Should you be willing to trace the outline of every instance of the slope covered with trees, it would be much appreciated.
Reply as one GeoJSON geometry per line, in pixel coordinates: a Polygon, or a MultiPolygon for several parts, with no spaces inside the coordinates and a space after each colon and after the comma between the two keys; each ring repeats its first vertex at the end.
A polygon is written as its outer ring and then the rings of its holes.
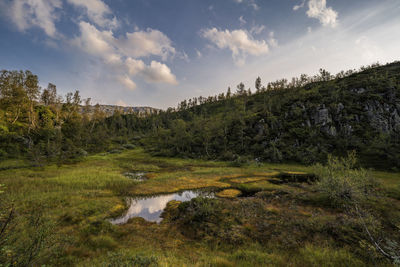
{"type": "Polygon", "coordinates": [[[320,70],[320,74],[313,77],[302,76],[289,82],[285,79],[262,86],[259,78],[255,82],[256,93],[252,94],[250,89],[246,90],[244,84],[239,84],[233,96],[229,88],[227,93],[205,99],[199,98],[181,102],[177,111],[169,110],[159,115],[146,118],[149,122],[151,130],[144,144],[149,150],[161,155],[215,158],[237,161],[243,161],[248,159],[274,162],[293,161],[309,164],[326,160],[328,154],[344,155],[350,150],[356,150],[364,165],[382,168],[400,168],[400,63],[394,63],[385,66],[373,65],[357,71],[342,72],[334,76],[324,70],[320,70]]]}
{"type": "Polygon", "coordinates": [[[311,77],[303,75],[290,81],[283,79],[263,85],[260,77],[256,80],[254,93],[241,82],[234,93],[229,87],[227,92],[215,96],[195,98],[183,101],[177,107],[143,117],[132,114],[116,113],[108,118],[100,108],[91,108],[89,99],[82,101],[78,91],[66,95],[64,99],[58,96],[55,85],[49,84],[48,88],[40,90],[37,77],[30,72],[2,71],[0,81],[0,157],[28,156],[36,162],[52,159],[62,161],[82,156],[87,153],[108,150],[124,144],[139,143],[152,153],[157,155],[228,160],[240,164],[249,160],[276,162],[294,161],[308,164],[325,161],[328,154],[344,155],[350,150],[356,150],[362,163],[369,167],[396,169],[400,167],[400,62],[395,62],[384,66],[374,65],[333,75],[321,69],[318,75],[311,77]]]}

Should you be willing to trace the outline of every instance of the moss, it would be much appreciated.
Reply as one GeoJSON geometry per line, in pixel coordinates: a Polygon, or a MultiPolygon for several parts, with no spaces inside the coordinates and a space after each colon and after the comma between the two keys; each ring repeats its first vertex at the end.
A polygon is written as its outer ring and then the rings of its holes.
{"type": "Polygon", "coordinates": [[[237,197],[241,195],[241,191],[236,189],[227,189],[223,190],[217,193],[216,196],[223,198],[233,198],[237,197]]]}

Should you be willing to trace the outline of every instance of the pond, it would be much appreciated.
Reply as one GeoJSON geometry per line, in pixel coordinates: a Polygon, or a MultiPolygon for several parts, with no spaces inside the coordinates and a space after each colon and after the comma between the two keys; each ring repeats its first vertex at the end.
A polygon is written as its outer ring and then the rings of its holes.
{"type": "Polygon", "coordinates": [[[109,220],[113,224],[125,224],[130,219],[136,217],[141,217],[148,221],[160,223],[162,220],[161,215],[166,206],[169,201],[174,200],[183,202],[188,201],[199,196],[213,197],[212,193],[201,191],[193,191],[189,190],[178,193],[168,194],[155,196],[130,198],[128,200],[129,208],[126,213],[122,216],[118,218],[109,220]]]}

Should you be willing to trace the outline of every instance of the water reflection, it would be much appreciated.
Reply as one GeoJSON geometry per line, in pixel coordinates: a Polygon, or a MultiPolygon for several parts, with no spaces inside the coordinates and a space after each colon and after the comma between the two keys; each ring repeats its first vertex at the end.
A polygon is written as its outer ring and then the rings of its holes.
{"type": "Polygon", "coordinates": [[[126,214],[121,217],[114,219],[109,221],[113,224],[124,224],[130,219],[134,217],[141,217],[148,221],[155,222],[159,222],[163,219],[160,216],[169,201],[173,200],[185,202],[199,196],[205,196],[209,197],[213,194],[197,191],[182,191],[184,192],[165,195],[154,196],[142,198],[131,198],[128,200],[130,206],[126,214]]]}

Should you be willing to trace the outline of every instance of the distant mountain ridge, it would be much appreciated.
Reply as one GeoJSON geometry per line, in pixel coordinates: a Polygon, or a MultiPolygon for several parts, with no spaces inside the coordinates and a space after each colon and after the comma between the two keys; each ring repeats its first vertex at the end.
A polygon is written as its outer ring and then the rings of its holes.
{"type": "MultiPolygon", "coordinates": [[[[121,114],[135,114],[139,116],[145,116],[159,113],[161,110],[159,109],[146,106],[133,107],[131,106],[106,105],[99,105],[92,105],[88,107],[89,111],[89,114],[93,114],[95,112],[96,108],[99,108],[101,112],[105,113],[107,117],[111,116],[117,112],[121,114]]],[[[84,108],[88,108],[83,106],[82,105],[81,110],[83,113],[84,108]]]]}

